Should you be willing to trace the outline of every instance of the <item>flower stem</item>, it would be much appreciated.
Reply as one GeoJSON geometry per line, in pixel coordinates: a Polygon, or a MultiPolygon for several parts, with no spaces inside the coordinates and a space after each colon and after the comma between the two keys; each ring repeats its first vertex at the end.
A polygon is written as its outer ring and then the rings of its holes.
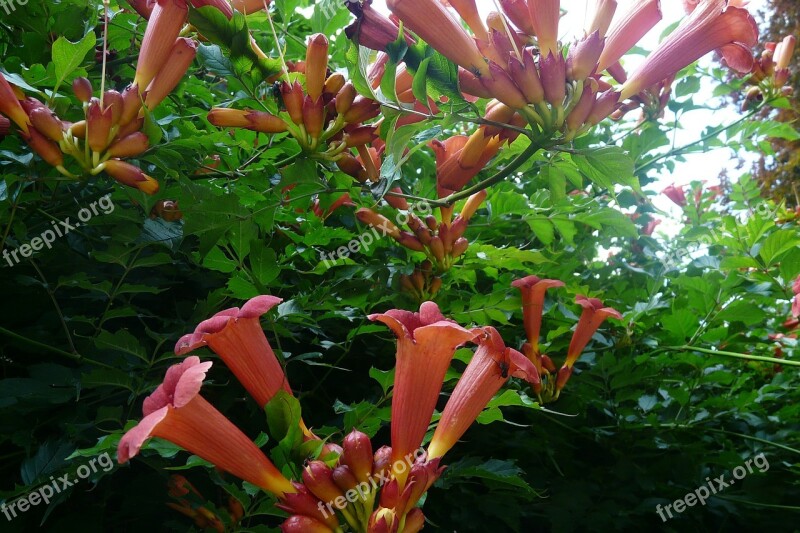
{"type": "Polygon", "coordinates": [[[768,362],[781,365],[792,366],[800,366],[800,361],[796,361],[764,356],[758,356],[718,350],[714,350],[684,345],[685,346],[669,347],[665,349],[679,351],[695,351],[712,355],[718,355],[740,359],[758,361],[768,362]]]}

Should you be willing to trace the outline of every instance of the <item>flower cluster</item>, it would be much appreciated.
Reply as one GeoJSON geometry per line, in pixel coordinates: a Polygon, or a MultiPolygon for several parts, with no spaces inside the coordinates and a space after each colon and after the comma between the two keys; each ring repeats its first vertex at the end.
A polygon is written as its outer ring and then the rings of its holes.
{"type": "MultiPolygon", "coordinates": [[[[438,0],[388,0],[389,9],[410,30],[459,66],[460,89],[467,95],[496,99],[516,111],[542,138],[569,141],[584,133],[614,112],[621,102],[633,98],[635,102],[648,102],[652,97],[638,95],[656,90],[660,102],[670,94],[663,86],[681,69],[715,49],[722,50],[730,67],[745,72],[753,66],[750,48],[756,43],[758,34],[755,22],[745,9],[723,0],[702,0],[693,3],[692,11],[681,23],[648,57],[645,63],[628,76],[619,61],[661,18],[659,0],[634,1],[624,13],[618,13],[616,0],[599,0],[582,36],[565,48],[558,40],[561,10],[559,0],[500,0],[502,13],[491,13],[484,22],[479,14],[475,0],[449,2],[454,12],[438,0]],[[622,84],[617,88],[603,77],[604,72],[622,84]],[[458,18],[462,19],[471,32],[467,33],[458,18]]],[[[386,45],[397,37],[397,24],[370,9],[358,9],[358,41],[366,46],[386,45]]]]}
{"type": "Polygon", "coordinates": [[[357,95],[355,88],[339,73],[328,74],[328,40],[323,34],[316,34],[311,36],[302,70],[304,86],[298,81],[289,81],[289,77],[280,82],[281,106],[277,112],[223,108],[213,108],[207,118],[215,126],[241,128],[269,134],[288,132],[297,142],[305,154],[312,158],[335,162],[349,155],[350,148],[356,148],[363,159],[367,159],[366,145],[377,138],[375,126],[362,124],[379,115],[379,104],[373,100],[357,95]]]}
{"type": "MultiPolygon", "coordinates": [[[[222,519],[215,513],[205,506],[206,499],[183,475],[171,475],[168,484],[168,494],[176,501],[167,503],[168,507],[192,519],[196,526],[204,530],[211,529],[220,533],[224,533],[225,527],[222,519]]],[[[232,496],[228,497],[227,510],[232,524],[236,524],[243,517],[244,511],[242,504],[232,496]]]]}
{"type": "Polygon", "coordinates": [[[523,320],[527,341],[522,347],[522,352],[532,362],[542,379],[541,385],[533,388],[541,402],[545,403],[557,399],[572,373],[573,366],[601,324],[610,317],[622,320],[622,314],[610,307],[604,306],[601,300],[580,295],[576,296],[576,301],[583,309],[567,351],[567,355],[562,366],[558,371],[550,357],[542,353],[539,346],[539,340],[546,293],[547,289],[564,286],[563,281],[548,279],[541,279],[536,276],[529,276],[512,282],[512,286],[520,289],[523,305],[523,320]]]}
{"type": "Polygon", "coordinates": [[[752,86],[748,91],[743,105],[745,109],[753,102],[759,102],[779,95],[788,96],[793,95],[793,87],[788,84],[790,76],[789,66],[796,46],[796,37],[792,35],[785,37],[780,43],[768,42],[763,53],[755,62],[751,75],[747,80],[752,86]]]}
{"type": "Polygon", "coordinates": [[[406,225],[410,231],[403,230],[382,215],[369,208],[361,208],[356,211],[357,218],[362,222],[382,231],[410,250],[425,253],[437,272],[447,272],[468,247],[469,243],[463,235],[471,218],[486,198],[487,192],[483,190],[469,197],[463,207],[460,214],[453,219],[453,207],[440,207],[441,220],[432,214],[427,215],[423,220],[412,211],[401,218],[407,220],[406,225]]]}
{"type": "Polygon", "coordinates": [[[142,130],[145,122],[145,112],[154,110],[178,84],[195,58],[197,44],[193,40],[179,36],[188,15],[188,6],[184,0],[160,0],[149,4],[149,22],[142,41],[134,82],[121,92],[112,89],[102,92],[99,98],[93,96],[94,90],[88,79],[76,78],[73,83],[73,92],[82,105],[84,119],[73,123],[61,119],[49,107],[33,97],[26,97],[0,74],[0,114],[6,115],[18,126],[20,134],[32,149],[63,175],[76,179],[80,177],[70,170],[63,157],[68,154],[80,169],[80,173],[93,176],[104,172],[125,185],[153,194],[158,190],[158,182],[143,172],[139,167],[123,160],[138,156],[148,149],[149,139],[142,130]]]}
{"type": "MultiPolygon", "coordinates": [[[[299,427],[306,439],[319,443],[320,457],[311,457],[302,470],[301,479],[289,480],[249,438],[199,393],[211,364],[191,355],[168,369],[163,382],[144,400],[142,420],[123,435],[118,446],[118,461],[123,464],[136,455],[151,436],[165,439],[277,497],[276,506],[289,514],[282,526],[283,532],[329,532],[348,530],[373,533],[415,533],[424,527],[424,516],[417,503],[442,473],[441,458],[455,445],[498,391],[514,376],[529,382],[540,397],[543,389],[556,398],[574,363],[600,324],[608,316],[621,317],[614,309],[604,308],[599,300],[577,297],[584,310],[570,345],[566,361],[556,379],[543,384],[539,375],[549,376],[554,369],[549,358],[539,353],[538,336],[546,288],[564,284],[531,276],[514,283],[523,291],[525,329],[529,337],[522,353],[507,346],[496,329],[489,326],[467,329],[442,315],[436,303],[425,301],[417,313],[396,309],[367,316],[388,326],[398,338],[391,410],[391,445],[374,450],[369,436],[354,429],[340,444],[323,443],[300,420],[299,427]],[[422,447],[455,350],[468,342],[479,345],[447,401],[427,449],[422,447]]],[[[182,356],[205,345],[216,353],[262,408],[280,392],[292,395],[287,378],[260,325],[260,316],[282,301],[266,294],[252,299],[241,308],[227,309],[204,321],[177,342],[174,353],[182,356]]],[[[195,500],[203,498],[185,478],[174,478],[169,493],[179,501],[170,506],[205,527],[222,531],[223,525],[219,517],[195,500]]],[[[234,523],[242,518],[241,504],[233,500],[228,503],[234,523]]]]}
{"type": "Polygon", "coordinates": [[[438,276],[434,275],[433,265],[429,260],[425,260],[420,264],[416,266],[412,274],[408,275],[404,274],[400,275],[400,280],[401,288],[410,294],[419,301],[432,300],[439,291],[442,285],[442,278],[438,276]]]}

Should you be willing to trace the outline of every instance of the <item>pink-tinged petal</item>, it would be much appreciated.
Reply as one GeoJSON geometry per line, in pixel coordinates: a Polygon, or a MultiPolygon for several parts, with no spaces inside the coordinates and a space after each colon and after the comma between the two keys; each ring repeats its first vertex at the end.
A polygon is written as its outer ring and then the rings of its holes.
{"type": "Polygon", "coordinates": [[[596,0],[596,6],[594,14],[589,24],[586,29],[586,34],[591,34],[597,31],[601,39],[607,35],[612,21],[617,8],[617,0],[596,0]]]}
{"type": "Polygon", "coordinates": [[[672,184],[663,189],[662,193],[670,199],[674,203],[680,207],[683,207],[687,205],[687,200],[683,188],[672,184]]]}
{"type": "Polygon", "coordinates": [[[534,386],[534,389],[541,384],[540,374],[533,363],[519,351],[509,348],[508,352],[509,356],[510,375],[517,378],[523,379],[534,386]]]}
{"type": "Polygon", "coordinates": [[[788,69],[795,49],[797,38],[793,35],[789,35],[782,40],[781,43],[778,43],[774,52],[773,59],[776,70],[781,70],[788,69]]]}
{"type": "Polygon", "coordinates": [[[1,72],[0,75],[0,114],[6,115],[10,119],[15,122],[24,133],[28,133],[30,122],[29,117],[23,108],[12,86],[8,82],[1,72]]]}
{"type": "Polygon", "coordinates": [[[610,307],[605,307],[602,301],[596,298],[589,298],[579,294],[576,298],[576,302],[584,308],[575,330],[567,351],[567,357],[565,362],[565,366],[571,368],[603,321],[610,318],[622,319],[622,315],[617,311],[610,307]]]}
{"type": "Polygon", "coordinates": [[[134,83],[143,92],[166,62],[175,42],[188,15],[188,6],[185,0],[158,0],[154,6],[146,28],[140,49],[134,83]]]}
{"type": "Polygon", "coordinates": [[[158,386],[153,393],[144,400],[143,409],[143,414],[146,416],[155,411],[167,405],[173,406],[175,393],[183,375],[191,369],[196,368],[200,368],[204,378],[205,373],[212,364],[211,362],[204,363],[200,363],[200,359],[196,356],[189,356],[180,363],[171,366],[167,369],[164,380],[161,385],[158,386]]]}
{"type": "MultiPolygon", "coordinates": [[[[758,40],[758,27],[752,16],[744,9],[727,5],[726,0],[703,0],[698,6],[648,57],[642,65],[630,77],[623,86],[621,100],[624,100],[676,73],[711,51],[733,44],[743,47],[754,47],[758,40]]],[[[742,68],[746,71],[752,67],[752,57],[749,62],[744,60],[740,53],[736,52],[732,57],[733,67],[742,68]]]]}
{"type": "Polygon", "coordinates": [[[191,333],[182,336],[177,342],[175,346],[174,353],[177,355],[183,355],[198,348],[207,345],[202,335],[191,333]]]}
{"type": "Polygon", "coordinates": [[[526,34],[533,35],[534,31],[531,21],[526,0],[499,0],[502,11],[516,27],[526,34]]]}
{"type": "Polygon", "coordinates": [[[281,302],[280,298],[267,295],[261,295],[250,300],[240,309],[235,307],[221,311],[209,319],[200,323],[192,334],[185,335],[176,343],[175,354],[182,355],[200,346],[207,346],[220,356],[231,371],[262,408],[281,388],[291,395],[291,390],[282,367],[276,357],[260,326],[259,317],[281,302]]]}
{"type": "MultiPolygon", "coordinates": [[[[424,302],[418,313],[396,310],[370,315],[368,319],[382,322],[391,328],[398,337],[395,378],[392,400],[392,418],[391,433],[393,462],[401,461],[409,453],[413,453],[420,445],[430,422],[448,368],[453,355],[458,346],[475,338],[476,334],[443,317],[437,305],[432,302],[424,302]]],[[[395,472],[401,486],[405,483],[408,472],[395,472]]]]}
{"type": "Polygon", "coordinates": [[[607,35],[605,46],[598,62],[598,72],[602,72],[615,64],[631,49],[661,20],[662,16],[660,5],[660,0],[634,0],[628,8],[622,17],[617,17],[612,23],[607,35]]]}
{"type": "Polygon", "coordinates": [[[521,291],[523,310],[523,320],[528,342],[532,348],[533,353],[538,355],[538,344],[544,305],[545,294],[548,288],[561,287],[565,285],[561,280],[545,279],[541,279],[534,275],[513,281],[511,286],[517,288],[521,291]]]}
{"type": "Polygon", "coordinates": [[[146,416],[134,427],[125,433],[118,444],[117,453],[118,463],[123,464],[127,462],[138,454],[144,442],[150,438],[153,430],[166,417],[170,407],[166,406],[152,412],[146,416]]]}
{"type": "Polygon", "coordinates": [[[598,31],[595,32],[581,39],[570,48],[567,63],[566,72],[568,80],[584,80],[594,73],[599,58],[604,47],[603,42],[598,31]]]}
{"type": "Polygon", "coordinates": [[[545,57],[551,53],[556,54],[560,53],[558,49],[558,29],[560,17],[560,0],[528,0],[528,6],[531,23],[538,41],[542,56],[545,57]]]}
{"type": "Polygon", "coordinates": [[[527,372],[538,374],[530,361],[517,352],[506,347],[501,337],[494,327],[485,327],[481,336],[480,345],[458,382],[446,405],[428,449],[428,457],[432,459],[442,457],[462,436],[513,372],[528,375],[527,372]],[[510,356],[512,351],[517,353],[512,362],[520,362],[522,366],[511,368],[512,360],[510,356]]]}
{"type": "Polygon", "coordinates": [[[443,55],[465,69],[479,76],[488,75],[488,64],[478,49],[472,37],[467,34],[458,22],[438,0],[387,0],[387,6],[405,25],[443,55]]]}
{"type": "Polygon", "coordinates": [[[173,405],[177,408],[182,407],[199,394],[208,369],[212,366],[213,362],[205,362],[193,366],[189,368],[182,374],[175,387],[173,395],[173,405]]]}
{"type": "Polygon", "coordinates": [[[285,478],[253,442],[222,414],[200,396],[199,389],[211,362],[201,363],[197,357],[191,356],[167,370],[163,383],[145,400],[143,408],[145,416],[140,423],[125,434],[118,445],[118,459],[122,464],[137,454],[145,441],[151,437],[163,438],[210,462],[219,468],[279,496],[297,491],[289,481],[285,478]]]}
{"type": "Polygon", "coordinates": [[[243,318],[257,318],[271,310],[275,306],[281,303],[284,299],[269,295],[261,295],[251,299],[243,305],[237,316],[243,318]]]}
{"type": "Polygon", "coordinates": [[[738,72],[748,72],[752,69],[753,63],[753,54],[750,48],[738,43],[734,43],[721,47],[718,51],[722,56],[725,63],[728,67],[738,72]]]}

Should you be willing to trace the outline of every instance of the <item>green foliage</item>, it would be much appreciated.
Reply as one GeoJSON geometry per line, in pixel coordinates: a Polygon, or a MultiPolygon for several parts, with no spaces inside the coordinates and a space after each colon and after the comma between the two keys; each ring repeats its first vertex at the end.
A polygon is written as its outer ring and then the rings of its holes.
{"type": "MultiPolygon", "coordinates": [[[[349,21],[346,9],[331,1],[276,0],[272,9],[277,43],[265,14],[221,20],[210,7],[192,11],[190,21],[206,35],[194,67],[149,122],[153,145],[141,158],[142,169],[159,179],[162,189],[155,198],[96,179],[66,183],[12,135],[0,141],[0,249],[15,249],[109,193],[113,206],[20,263],[0,266],[0,358],[0,431],[3,483],[0,498],[8,502],[106,452],[113,456],[122,433],[141,418],[141,400],[161,382],[177,340],[214,313],[265,292],[285,299],[261,324],[285,367],[297,399],[281,394],[262,411],[217,360],[202,393],[267,451],[283,471],[297,475],[304,456],[316,454],[294,429],[300,417],[319,435],[336,443],[354,427],[387,444],[395,351],[393,335],[365,317],[390,308],[414,309],[420,303],[400,290],[400,282],[424,257],[385,238],[330,265],[320,259],[366,231],[347,207],[322,220],[310,208],[314,199],[324,208],[347,192],[359,207],[375,207],[392,219],[397,213],[380,200],[393,185],[426,199],[434,197],[434,156],[427,143],[473,128],[480,110],[459,96],[456,67],[424,43],[392,49],[391,70],[402,56],[414,73],[413,92],[420,99],[448,97],[448,104],[429,120],[393,129],[402,111],[390,82],[375,91],[383,104],[386,150],[379,184],[364,188],[333,166],[302,158],[291,138],[215,128],[204,118],[214,105],[269,109],[277,104],[266,78],[278,71],[278,48],[289,58],[303,58],[305,36],[316,30],[331,35],[331,66],[345,71],[361,94],[372,94],[365,72],[371,53],[350,43],[339,30],[349,21]],[[177,200],[184,219],[172,222],[150,215],[157,200],[177,200]],[[245,40],[250,29],[269,59],[257,59],[245,40]]],[[[540,151],[507,180],[493,187],[466,232],[471,247],[445,278],[436,299],[444,314],[464,325],[494,325],[512,348],[523,344],[521,303],[511,281],[530,274],[563,280],[567,286],[549,293],[543,322],[543,350],[561,363],[580,311],[573,298],[579,294],[600,297],[625,317],[599,330],[559,401],[542,408],[528,388],[514,378],[493,400],[444,462],[450,466],[425,501],[426,531],[633,530],[647,527],[707,531],[758,526],[784,531],[797,512],[800,397],[798,367],[729,357],[723,353],[776,357],[797,362],[797,344],[781,324],[790,316],[791,283],[800,273],[800,231],[796,220],[782,219],[782,206],[760,198],[757,183],[745,174],[718,197],[698,180],[670,236],[644,235],[646,221],[666,216],[653,205],[655,185],[686,154],[721,148],[742,152],[765,152],[772,137],[794,142],[799,134],[788,124],[748,118],[708,127],[697,144],[674,148],[673,129],[692,127],[684,114],[707,105],[692,98],[707,73],[686,69],[664,121],[607,125],[562,150],[540,151]],[[663,525],[655,510],[762,452],[771,466],[663,525]]],[[[166,507],[168,474],[179,471],[215,503],[232,496],[246,508],[241,531],[274,531],[282,516],[256,487],[236,482],[168,443],[153,439],[134,464],[98,474],[3,526],[22,531],[43,525],[53,531],[163,530],[188,531],[190,523],[166,507]]],[[[9,80],[49,101],[70,121],[78,104],[66,86],[79,74],[99,82],[102,68],[90,51],[102,41],[102,6],[78,0],[27,3],[0,22],[16,31],[0,35],[0,52],[9,80]]],[[[115,56],[107,63],[109,84],[120,90],[131,80],[143,22],[113,3],[107,38],[115,56]]],[[[479,177],[485,178],[529,147],[523,136],[503,151],[479,177]]],[[[443,391],[448,395],[471,354],[458,352],[443,391]]],[[[229,518],[223,504],[211,510],[229,518]]]]}

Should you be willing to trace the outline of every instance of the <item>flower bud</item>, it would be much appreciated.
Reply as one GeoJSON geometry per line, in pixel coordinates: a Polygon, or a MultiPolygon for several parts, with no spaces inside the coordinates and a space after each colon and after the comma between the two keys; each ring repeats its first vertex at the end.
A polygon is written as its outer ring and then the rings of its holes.
{"type": "Polygon", "coordinates": [[[559,369],[557,376],[556,383],[556,390],[559,391],[563,388],[569,379],[572,373],[572,368],[565,365],[559,369]]]}
{"type": "Polygon", "coordinates": [[[240,501],[233,496],[229,496],[228,503],[228,510],[231,516],[231,521],[235,524],[239,522],[244,515],[244,510],[243,506],[240,501]]]}
{"type": "Polygon", "coordinates": [[[603,41],[600,37],[597,30],[574,44],[569,51],[566,68],[567,79],[572,80],[583,80],[589,77],[594,71],[603,48],[603,41]]]}
{"type": "Polygon", "coordinates": [[[594,106],[595,100],[594,92],[591,87],[586,86],[584,89],[578,102],[567,117],[566,120],[567,131],[576,131],[580,129],[586,121],[594,106]]]}
{"type": "Polygon", "coordinates": [[[353,85],[348,81],[337,94],[335,100],[335,107],[338,114],[346,114],[352,105],[357,95],[357,93],[353,85]]]}
{"type": "MultiPolygon", "coordinates": [[[[404,197],[391,195],[387,194],[384,198],[388,204],[396,209],[403,210],[409,210],[409,205],[407,201],[404,197]]],[[[402,189],[399,187],[395,187],[389,190],[395,193],[402,194],[402,189]]]]}
{"type": "Polygon", "coordinates": [[[361,163],[354,156],[345,153],[336,163],[340,170],[349,175],[355,178],[362,183],[367,181],[368,177],[365,169],[361,163]]]}
{"type": "Polygon", "coordinates": [[[344,115],[344,121],[351,124],[360,123],[372,119],[380,114],[380,105],[376,102],[370,99],[360,96],[355,98],[352,104],[344,115]]]}
{"type": "Polygon", "coordinates": [[[551,53],[547,57],[541,58],[540,63],[541,79],[546,99],[552,106],[557,107],[562,106],[566,95],[566,66],[563,58],[560,53],[555,54],[551,53]]]}
{"type": "Polygon", "coordinates": [[[197,53],[197,43],[193,40],[186,38],[178,38],[174,44],[165,63],[147,88],[145,100],[145,106],[151,111],[166,98],[169,93],[173,91],[186,73],[197,53]]]}
{"type": "Polygon", "coordinates": [[[612,113],[619,101],[620,93],[612,90],[609,90],[599,95],[586,121],[586,123],[592,126],[598,124],[612,113]]]}
{"type": "Polygon", "coordinates": [[[307,516],[297,515],[293,515],[286,519],[280,526],[282,533],[332,533],[333,530],[324,524],[307,516]]]}
{"type": "Polygon", "coordinates": [[[333,478],[333,469],[322,461],[317,460],[310,461],[303,471],[302,476],[304,484],[309,491],[320,500],[326,502],[332,502],[339,497],[344,496],[344,492],[338,487],[333,478]]]}
{"type": "Polygon", "coordinates": [[[440,237],[438,235],[431,238],[431,242],[429,246],[431,253],[438,263],[441,263],[444,259],[445,254],[444,250],[444,246],[440,237]]]}
{"type": "Polygon", "coordinates": [[[543,367],[547,370],[552,373],[556,372],[556,368],[553,362],[549,356],[545,354],[542,354],[541,357],[543,367]]]}
{"type": "Polygon", "coordinates": [[[348,466],[344,465],[338,465],[333,471],[332,477],[335,483],[341,490],[345,492],[356,487],[358,485],[358,481],[348,466]]]}
{"type": "Polygon", "coordinates": [[[452,249],[450,255],[454,258],[460,257],[468,248],[468,240],[463,237],[459,237],[453,244],[452,249]]]}
{"type": "Polygon", "coordinates": [[[267,112],[257,111],[249,111],[246,116],[248,123],[247,129],[264,133],[280,133],[287,130],[287,125],[282,119],[267,112]]]}
{"type": "Polygon", "coordinates": [[[313,102],[318,100],[322,94],[327,75],[328,55],[328,39],[322,34],[315,34],[311,38],[307,48],[306,57],[306,92],[313,102]]]}
{"type": "Polygon", "coordinates": [[[231,0],[231,4],[233,8],[240,12],[244,14],[248,14],[263,10],[265,5],[269,6],[271,0],[231,0]]]}
{"type": "Polygon", "coordinates": [[[313,99],[308,94],[303,103],[303,123],[308,134],[313,139],[318,139],[321,135],[323,130],[325,114],[323,102],[321,98],[313,99]]]}
{"type": "Polygon", "coordinates": [[[528,35],[534,35],[534,31],[530,20],[526,0],[500,0],[500,6],[502,10],[511,22],[519,29],[528,35]]]}
{"type": "Polygon", "coordinates": [[[112,125],[112,116],[113,112],[110,107],[104,107],[97,98],[92,98],[87,111],[87,141],[92,151],[100,153],[105,150],[110,141],[109,136],[112,125]]]}
{"type": "Polygon", "coordinates": [[[323,90],[323,95],[328,95],[331,97],[335,96],[345,86],[346,80],[344,76],[340,73],[334,73],[329,76],[325,82],[323,90]]]}
{"type": "Polygon", "coordinates": [[[403,529],[403,533],[417,533],[424,528],[425,518],[422,510],[418,508],[414,508],[409,511],[406,516],[403,529]]]}
{"type": "Polygon", "coordinates": [[[137,86],[133,85],[129,85],[122,91],[123,111],[119,121],[120,125],[127,125],[136,119],[142,106],[142,100],[137,86]]]}
{"type": "Polygon", "coordinates": [[[26,135],[26,140],[31,149],[35,152],[45,161],[53,167],[58,167],[63,166],[63,155],[59,147],[47,138],[34,127],[30,127],[26,135]]]}
{"type": "Polygon", "coordinates": [[[363,433],[354,429],[351,433],[346,436],[342,444],[343,450],[343,454],[341,458],[341,462],[349,467],[359,482],[369,481],[373,465],[373,455],[372,446],[369,437],[363,433]]]}
{"type": "Polygon", "coordinates": [[[20,102],[14,89],[8,82],[4,76],[0,72],[0,114],[7,116],[11,120],[16,123],[19,128],[24,132],[28,132],[29,119],[28,115],[20,102]]]}
{"type": "Polygon", "coordinates": [[[174,222],[182,219],[183,215],[179,208],[178,203],[172,200],[159,200],[153,207],[150,212],[150,219],[160,218],[168,222],[174,222]]]}
{"type": "Polygon", "coordinates": [[[377,229],[387,235],[395,239],[399,239],[400,233],[400,229],[388,219],[382,215],[368,208],[361,208],[356,211],[356,216],[361,222],[377,229]]]}
{"type": "Polygon", "coordinates": [[[459,85],[461,89],[465,94],[481,98],[493,98],[493,94],[482,84],[481,79],[473,73],[462,68],[459,68],[458,72],[459,80],[459,85]]]}
{"type": "Polygon", "coordinates": [[[276,507],[287,512],[286,513],[306,516],[326,525],[330,528],[335,529],[340,525],[335,513],[329,513],[324,508],[319,506],[319,500],[313,496],[301,483],[293,483],[294,487],[298,491],[294,493],[286,493],[280,502],[275,504],[276,507]]]}
{"type": "Polygon", "coordinates": [[[414,251],[422,252],[425,251],[425,247],[419,239],[414,235],[406,231],[402,231],[396,238],[397,242],[406,247],[414,251]]]}
{"type": "Polygon", "coordinates": [[[128,186],[136,188],[149,195],[155,194],[159,190],[159,185],[157,181],[143,172],[140,168],[117,159],[110,159],[104,163],[104,169],[107,174],[121,183],[128,186]]]}
{"type": "Polygon", "coordinates": [[[303,123],[303,104],[304,96],[302,86],[296,81],[291,84],[282,81],[280,88],[284,105],[291,119],[295,124],[299,125],[303,123]]]}
{"type": "Polygon", "coordinates": [[[73,91],[78,100],[85,103],[89,102],[93,95],[93,88],[90,80],[84,77],[79,77],[74,79],[72,85],[73,91]]]}
{"type": "Polygon", "coordinates": [[[374,126],[362,126],[353,129],[349,132],[345,134],[344,140],[345,140],[347,147],[352,147],[369,144],[373,141],[378,138],[376,132],[377,128],[374,126]]]}
{"type": "Polygon", "coordinates": [[[148,137],[143,132],[135,132],[119,140],[112,144],[108,149],[108,155],[114,158],[127,158],[136,156],[147,150],[149,143],[148,137]]]}
{"type": "Polygon", "coordinates": [[[63,139],[63,122],[48,108],[43,107],[32,110],[29,117],[31,123],[39,132],[52,141],[59,142],[63,139]]]}
{"type": "Polygon", "coordinates": [[[425,222],[428,227],[431,231],[436,231],[438,228],[439,223],[434,215],[427,215],[425,219],[425,222]]]}
{"type": "Polygon", "coordinates": [[[527,105],[527,101],[525,97],[506,71],[492,61],[489,66],[490,75],[481,77],[480,81],[486,89],[494,98],[515,109],[519,109],[523,108],[527,105]]]}
{"type": "Polygon", "coordinates": [[[75,123],[70,126],[69,131],[75,137],[81,139],[85,139],[86,131],[86,120],[82,120],[75,123]]]}
{"type": "Polygon", "coordinates": [[[207,118],[210,123],[218,127],[246,127],[250,126],[250,122],[247,117],[250,112],[242,110],[227,108],[212,108],[210,112],[208,113],[207,118]]]}

